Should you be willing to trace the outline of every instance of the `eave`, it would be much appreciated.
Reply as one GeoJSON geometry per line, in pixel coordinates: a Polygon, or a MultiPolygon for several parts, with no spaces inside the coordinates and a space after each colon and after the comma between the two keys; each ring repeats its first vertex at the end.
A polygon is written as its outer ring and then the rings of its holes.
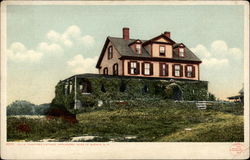
{"type": "Polygon", "coordinates": [[[169,45],[170,44],[176,44],[174,43],[176,42],[171,39],[167,37],[163,34],[160,35],[149,40],[141,44],[144,46],[148,44],[154,43],[158,43],[154,41],[162,37],[163,38],[167,41],[170,41],[169,45]]]}
{"type": "Polygon", "coordinates": [[[123,56],[118,59],[122,60],[126,60],[124,59],[131,60],[140,60],[153,61],[168,62],[184,63],[194,64],[198,64],[202,63],[202,61],[198,61],[186,60],[176,59],[170,58],[166,58],[150,57],[141,57],[127,56],[123,56]]]}
{"type": "Polygon", "coordinates": [[[104,45],[101,52],[101,55],[100,55],[96,65],[96,68],[99,69],[100,67],[100,65],[104,56],[106,49],[110,41],[108,37],[107,37],[104,45]]]}

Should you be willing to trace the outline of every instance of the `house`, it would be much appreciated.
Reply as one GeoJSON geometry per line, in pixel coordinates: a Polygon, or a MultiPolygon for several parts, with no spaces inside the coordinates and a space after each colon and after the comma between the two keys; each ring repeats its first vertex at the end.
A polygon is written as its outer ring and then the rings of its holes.
{"type": "Polygon", "coordinates": [[[170,32],[165,32],[149,40],[133,39],[130,38],[129,28],[123,28],[123,38],[113,37],[107,37],[96,66],[99,71],[99,74],[109,75],[128,76],[151,77],[167,78],[176,79],[200,80],[200,70],[199,65],[201,64],[201,60],[183,43],[177,43],[171,39],[170,32]]]}
{"type": "Polygon", "coordinates": [[[123,101],[127,103],[132,100],[142,100],[146,97],[154,99],[167,99],[192,101],[197,100],[209,100],[208,83],[209,82],[200,80],[200,74],[199,67],[201,61],[193,52],[189,50],[185,44],[181,43],[177,43],[170,38],[170,32],[166,32],[155,37],[149,40],[130,39],[129,32],[129,28],[123,28],[123,38],[107,37],[96,66],[99,70],[99,74],[81,74],[73,75],[59,82],[56,87],[55,97],[50,106],[61,107],[73,114],[84,112],[86,108],[95,106],[104,103],[113,103],[123,101]]]}
{"type": "Polygon", "coordinates": [[[244,101],[244,89],[243,88],[238,92],[239,94],[235,96],[228,97],[228,99],[235,102],[239,102],[243,103],[244,101]]]}

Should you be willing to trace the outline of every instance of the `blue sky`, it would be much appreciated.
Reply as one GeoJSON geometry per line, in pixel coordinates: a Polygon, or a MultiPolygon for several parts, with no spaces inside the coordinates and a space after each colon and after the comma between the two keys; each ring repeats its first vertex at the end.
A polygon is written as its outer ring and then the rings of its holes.
{"type": "Polygon", "coordinates": [[[47,5],[34,6],[22,5],[7,6],[7,53],[8,57],[7,68],[8,83],[7,88],[7,93],[8,103],[20,99],[24,99],[38,104],[50,102],[54,96],[54,88],[57,82],[74,74],[79,73],[95,72],[95,65],[104,43],[107,36],[122,37],[122,27],[129,27],[131,38],[149,39],[158,35],[166,31],[170,31],[172,39],[178,42],[182,42],[194,52],[197,56],[203,60],[201,67],[201,79],[209,81],[209,90],[219,98],[224,98],[236,94],[243,87],[243,63],[244,43],[243,39],[244,13],[243,6],[239,5],[235,6],[230,5],[184,6],[180,5],[176,6],[159,5],[151,6],[147,5],[111,6],[93,6],[55,5],[51,6],[47,5]]]}

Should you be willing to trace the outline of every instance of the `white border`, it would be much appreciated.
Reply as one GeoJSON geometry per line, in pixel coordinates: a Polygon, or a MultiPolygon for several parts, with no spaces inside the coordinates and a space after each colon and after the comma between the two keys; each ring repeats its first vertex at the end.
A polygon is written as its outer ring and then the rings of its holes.
{"type": "MultiPolygon", "coordinates": [[[[1,72],[1,156],[5,159],[32,159],[36,158],[63,159],[120,159],[118,158],[127,159],[160,159],[164,158],[177,159],[188,159],[186,158],[199,159],[203,158],[210,159],[245,159],[249,157],[249,149],[239,155],[232,155],[230,149],[233,143],[228,142],[222,143],[171,143],[167,142],[155,143],[110,143],[106,146],[55,146],[40,146],[41,142],[27,143],[17,143],[24,145],[16,146],[6,145],[6,109],[5,111],[6,103],[6,79],[7,81],[6,72],[6,27],[6,6],[9,5],[67,5],[244,5],[245,10],[244,31],[244,76],[245,108],[244,112],[245,142],[241,143],[248,147],[249,147],[249,7],[247,1],[180,1],[171,1],[167,2],[159,1],[129,1],[125,2],[117,1],[9,1],[1,2],[1,47],[1,72]],[[32,144],[38,144],[36,145],[30,145],[32,144]]],[[[76,143],[79,144],[99,144],[96,142],[94,143],[76,143]]],[[[69,144],[66,142],[59,142],[62,144],[69,144]]],[[[53,142],[49,144],[59,144],[53,142]]]]}

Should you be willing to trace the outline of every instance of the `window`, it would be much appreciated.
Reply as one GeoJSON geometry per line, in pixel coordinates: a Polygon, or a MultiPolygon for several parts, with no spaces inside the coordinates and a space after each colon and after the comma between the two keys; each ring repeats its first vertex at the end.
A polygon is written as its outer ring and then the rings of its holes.
{"type": "Polygon", "coordinates": [[[131,61],[133,62],[128,62],[128,74],[132,74],[135,75],[136,74],[140,74],[140,63],[135,61],[131,61]]]}
{"type": "Polygon", "coordinates": [[[136,52],[137,54],[141,54],[141,44],[136,44],[136,52]]]}
{"type": "Polygon", "coordinates": [[[153,63],[145,62],[146,63],[142,63],[142,74],[145,75],[153,75],[153,63]]]}
{"type": "Polygon", "coordinates": [[[181,72],[180,69],[181,71],[180,67],[181,69],[180,65],[174,65],[174,76],[180,77],[181,76],[181,72]]]}
{"type": "Polygon", "coordinates": [[[104,68],[103,73],[104,75],[108,75],[108,68],[106,68],[108,67],[104,68]]]}
{"type": "Polygon", "coordinates": [[[160,76],[168,76],[168,65],[164,63],[160,63],[160,76]]]}
{"type": "Polygon", "coordinates": [[[185,52],[184,48],[179,48],[179,55],[180,57],[184,57],[185,52]]]}
{"type": "Polygon", "coordinates": [[[66,83],[64,87],[66,88],[64,88],[65,94],[66,96],[68,93],[68,85],[66,83]]]}
{"type": "Polygon", "coordinates": [[[108,49],[108,59],[112,59],[113,57],[113,47],[111,45],[108,49]]]}
{"type": "Polygon", "coordinates": [[[187,77],[192,77],[192,66],[187,66],[187,77]]]}
{"type": "Polygon", "coordinates": [[[150,75],[150,63],[144,63],[144,74],[146,75],[150,75]]]}
{"type": "Polygon", "coordinates": [[[137,73],[136,70],[136,62],[131,62],[130,65],[130,74],[136,74],[137,73]]]}
{"type": "Polygon", "coordinates": [[[79,83],[79,91],[83,94],[87,94],[91,93],[91,85],[89,81],[83,81],[79,83]]]}
{"type": "Polygon", "coordinates": [[[118,64],[117,63],[113,65],[113,75],[118,75],[118,64]]]}
{"type": "Polygon", "coordinates": [[[187,65],[189,66],[186,66],[185,71],[186,77],[195,77],[195,67],[191,65],[187,65]]]}
{"type": "Polygon", "coordinates": [[[159,48],[160,56],[165,56],[165,46],[160,46],[159,48]]]}

